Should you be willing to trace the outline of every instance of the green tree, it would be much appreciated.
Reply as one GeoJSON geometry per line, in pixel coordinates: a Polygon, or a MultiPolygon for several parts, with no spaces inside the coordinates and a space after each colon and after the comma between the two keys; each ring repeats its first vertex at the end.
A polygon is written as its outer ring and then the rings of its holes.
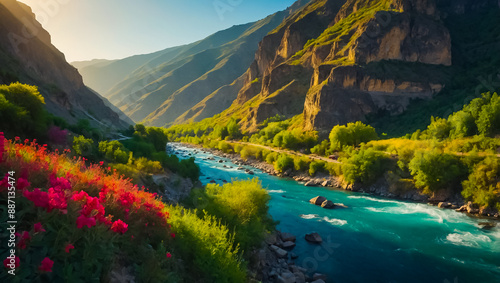
{"type": "Polygon", "coordinates": [[[376,151],[372,148],[364,149],[363,148],[356,152],[349,157],[341,160],[342,162],[342,171],[344,175],[344,178],[347,182],[352,184],[356,182],[366,183],[367,184],[376,181],[386,170],[389,160],[384,153],[376,151]]]}
{"type": "Polygon", "coordinates": [[[500,160],[495,157],[487,157],[481,162],[475,165],[467,180],[462,183],[463,187],[462,195],[466,199],[471,200],[481,206],[498,208],[496,209],[500,210],[500,160]]]}
{"type": "Polygon", "coordinates": [[[359,144],[373,140],[378,138],[378,137],[374,128],[359,121],[353,123],[349,123],[345,126],[335,126],[332,130],[329,136],[332,150],[341,150],[345,146],[359,146],[359,144]]]}
{"type": "Polygon", "coordinates": [[[88,139],[86,138],[82,135],[78,136],[75,136],[73,140],[73,145],[72,147],[76,154],[89,158],[93,155],[94,151],[94,142],[92,139],[88,139]]]}
{"type": "Polygon", "coordinates": [[[457,187],[466,175],[466,171],[460,161],[456,156],[444,153],[438,150],[428,150],[416,152],[414,157],[409,164],[409,168],[410,172],[414,178],[417,187],[423,189],[425,193],[430,193],[435,192],[441,189],[457,187]]]}
{"type": "Polygon", "coordinates": [[[294,167],[294,162],[293,158],[292,158],[286,154],[280,154],[274,164],[274,166],[275,170],[279,172],[283,172],[294,167]]]}
{"type": "Polygon", "coordinates": [[[231,118],[226,127],[227,129],[228,135],[230,139],[235,139],[240,138],[242,134],[241,133],[240,126],[237,120],[233,118],[231,118]]]}

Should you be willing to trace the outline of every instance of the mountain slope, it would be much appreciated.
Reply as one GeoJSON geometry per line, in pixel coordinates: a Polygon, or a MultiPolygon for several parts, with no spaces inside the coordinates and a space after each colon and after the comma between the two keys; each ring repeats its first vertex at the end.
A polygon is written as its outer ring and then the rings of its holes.
{"type": "MultiPolygon", "coordinates": [[[[494,41],[464,39],[460,32],[454,32],[454,39],[450,33],[457,23],[467,22],[467,15],[473,15],[488,9],[498,10],[499,3],[495,0],[464,1],[432,0],[316,0],[289,17],[261,41],[253,62],[245,74],[245,82],[233,104],[210,123],[224,124],[232,117],[239,119],[243,130],[253,132],[268,118],[278,115],[288,118],[300,115],[303,130],[318,130],[325,135],[335,125],[356,121],[377,121],[377,117],[394,117],[405,112],[415,99],[431,101],[447,86],[447,94],[453,82],[455,91],[460,91],[460,85],[472,77],[464,66],[462,56],[470,57],[471,52],[465,52],[468,46],[482,46],[480,53],[481,66],[490,66],[494,60],[487,62],[485,58],[497,58],[494,49],[498,36],[486,35],[494,41]],[[466,21],[448,21],[456,16],[466,21]]],[[[488,16],[489,27],[483,27],[480,32],[493,30],[495,15],[480,15],[476,17],[488,16]]],[[[438,102],[446,105],[446,96],[438,102]]],[[[474,60],[468,60],[471,67],[474,60]]],[[[475,29],[469,25],[467,29],[475,29]]],[[[419,110],[415,109],[415,116],[419,110]]]]}
{"type": "MultiPolygon", "coordinates": [[[[168,123],[172,123],[198,103],[213,93],[225,86],[226,93],[231,89],[231,96],[236,96],[237,92],[236,88],[230,86],[237,78],[241,76],[251,62],[258,47],[258,42],[270,31],[280,24],[285,17],[310,0],[300,0],[287,10],[277,13],[257,22],[236,26],[214,34],[200,41],[184,46],[173,48],[158,52],[146,60],[143,54],[139,56],[138,68],[132,71],[132,67],[119,75],[123,78],[120,82],[115,83],[117,76],[112,77],[110,81],[104,82],[101,78],[105,74],[112,72],[128,58],[104,65],[99,60],[96,65],[84,66],[81,70],[88,85],[98,91],[135,121],[144,121],[149,125],[155,125],[162,126],[168,123]],[[102,92],[112,84],[114,84],[109,90],[102,92]],[[130,73],[124,76],[126,72],[130,73]]],[[[223,106],[211,104],[203,108],[210,113],[218,113],[226,108],[227,104],[223,106]]],[[[207,114],[195,115],[206,118],[207,114]]],[[[228,99],[219,99],[219,101],[228,101],[228,99]]]]}
{"type": "MultiPolygon", "coordinates": [[[[123,120],[104,103],[102,99],[83,84],[82,78],[76,69],[67,63],[63,54],[52,45],[50,36],[36,20],[34,15],[29,7],[14,0],[5,0],[0,3],[0,83],[8,83],[16,81],[29,84],[37,85],[45,100],[47,110],[53,114],[62,117],[72,124],[83,118],[100,121],[106,125],[123,128],[128,124],[123,120]]],[[[123,119],[128,120],[123,114],[123,119]]]]}
{"type": "Polygon", "coordinates": [[[365,116],[382,110],[398,113],[403,112],[412,98],[429,98],[443,87],[446,75],[435,76],[451,64],[450,38],[449,33],[440,20],[433,1],[386,0],[382,1],[359,0],[337,1],[318,0],[311,3],[290,17],[279,27],[263,39],[251,67],[247,70],[245,83],[234,103],[222,116],[236,115],[245,129],[253,131],[263,120],[278,114],[289,118],[300,114],[304,115],[304,125],[305,130],[320,129],[328,130],[334,125],[359,120],[365,120],[365,116]]]}

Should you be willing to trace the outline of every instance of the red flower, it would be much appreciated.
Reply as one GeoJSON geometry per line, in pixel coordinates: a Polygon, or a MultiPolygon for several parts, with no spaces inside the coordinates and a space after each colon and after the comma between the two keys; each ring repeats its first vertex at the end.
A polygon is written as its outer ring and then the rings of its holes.
{"type": "Polygon", "coordinates": [[[172,256],[170,252],[167,252],[166,256],[167,258],[171,258],[172,256]]]}
{"type": "Polygon", "coordinates": [[[45,257],[42,261],[40,267],[39,265],[39,270],[43,272],[52,272],[52,268],[54,263],[55,262],[51,260],[47,257],[45,257]]]}
{"type": "Polygon", "coordinates": [[[86,199],[88,196],[88,194],[84,191],[80,191],[79,193],[75,193],[72,198],[72,200],[77,201],[86,200],[86,199]]]}
{"type": "Polygon", "coordinates": [[[65,248],[65,252],[68,253],[70,253],[70,250],[75,248],[74,247],[72,244],[67,244],[65,248]]]}
{"type": "Polygon", "coordinates": [[[13,269],[11,267],[12,264],[14,264],[14,269],[17,269],[20,265],[20,261],[19,257],[15,256],[14,259],[7,257],[3,262],[4,266],[7,268],[13,269]],[[14,262],[11,261],[14,260],[14,262]]]}
{"type": "Polygon", "coordinates": [[[24,230],[20,236],[20,238],[21,238],[18,243],[18,247],[21,249],[25,249],[27,245],[27,243],[31,240],[31,236],[30,236],[29,232],[25,231],[24,230]]]}
{"type": "Polygon", "coordinates": [[[174,238],[175,238],[176,235],[173,233],[171,233],[171,237],[174,238]]]}
{"type": "Polygon", "coordinates": [[[30,186],[30,182],[29,182],[24,178],[20,177],[22,178],[19,178],[17,182],[17,186],[16,189],[22,191],[26,188],[30,186]]]}
{"type": "Polygon", "coordinates": [[[77,219],[76,224],[77,222],[77,227],[78,229],[82,229],[85,225],[86,226],[89,228],[90,228],[96,225],[96,221],[95,218],[90,218],[83,216],[85,215],[80,215],[77,219]]]}
{"type": "Polygon", "coordinates": [[[31,192],[27,190],[23,190],[23,196],[30,200],[34,203],[35,206],[44,208],[48,209],[49,207],[49,196],[47,192],[44,192],[37,188],[35,190],[31,192]]]}
{"type": "Polygon", "coordinates": [[[101,161],[99,162],[100,166],[103,166],[105,164],[103,163],[105,162],[101,161]]]}
{"type": "Polygon", "coordinates": [[[120,219],[112,223],[111,230],[113,230],[115,232],[124,234],[128,229],[128,224],[127,224],[120,219]]]}
{"type": "Polygon", "coordinates": [[[40,222],[35,224],[34,225],[34,231],[35,233],[42,232],[46,232],[46,231],[43,227],[41,223],[40,222]]]}

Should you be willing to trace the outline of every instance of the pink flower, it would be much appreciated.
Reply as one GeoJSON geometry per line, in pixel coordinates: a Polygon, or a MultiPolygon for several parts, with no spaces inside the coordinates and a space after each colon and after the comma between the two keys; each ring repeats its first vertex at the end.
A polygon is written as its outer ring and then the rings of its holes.
{"type": "Polygon", "coordinates": [[[42,232],[46,232],[46,231],[43,227],[41,223],[40,222],[35,224],[34,225],[34,231],[35,233],[42,232]]]}
{"type": "Polygon", "coordinates": [[[26,179],[21,177],[21,178],[18,179],[17,184],[17,185],[16,189],[22,191],[26,188],[30,186],[31,184],[26,179]]]}
{"type": "Polygon", "coordinates": [[[121,233],[124,234],[128,229],[128,224],[127,224],[120,219],[112,223],[111,230],[112,230],[117,233],[121,233]]]}
{"type": "Polygon", "coordinates": [[[70,253],[70,250],[76,248],[71,244],[67,244],[65,248],[65,252],[68,253],[70,253]]]}
{"type": "Polygon", "coordinates": [[[49,209],[49,196],[47,192],[44,192],[37,188],[35,190],[31,192],[27,190],[23,190],[23,196],[32,201],[36,207],[40,207],[44,208],[49,209]]]}
{"type": "Polygon", "coordinates": [[[167,258],[171,258],[172,256],[170,252],[167,252],[166,256],[167,258]]]}
{"type": "Polygon", "coordinates": [[[15,256],[14,259],[7,257],[3,262],[4,266],[7,268],[13,269],[11,267],[12,263],[14,265],[14,269],[17,269],[20,265],[20,261],[19,257],[15,256]],[[14,262],[11,261],[14,260],[14,262]]]}
{"type": "Polygon", "coordinates": [[[77,201],[86,200],[86,199],[88,196],[88,194],[84,191],[80,191],[79,193],[75,193],[72,198],[73,201],[77,201]]]}
{"type": "Polygon", "coordinates": [[[18,243],[18,247],[22,250],[26,248],[27,244],[31,239],[31,237],[28,231],[24,231],[20,234],[20,238],[21,238],[18,243]]]}
{"type": "Polygon", "coordinates": [[[43,272],[52,272],[52,268],[54,263],[55,262],[51,260],[47,257],[45,257],[42,261],[40,267],[39,265],[39,270],[43,272]]]}
{"type": "Polygon", "coordinates": [[[78,229],[82,229],[85,225],[86,226],[89,228],[90,228],[96,225],[96,221],[95,218],[89,218],[83,215],[80,215],[77,219],[76,224],[77,222],[77,227],[78,229]]]}

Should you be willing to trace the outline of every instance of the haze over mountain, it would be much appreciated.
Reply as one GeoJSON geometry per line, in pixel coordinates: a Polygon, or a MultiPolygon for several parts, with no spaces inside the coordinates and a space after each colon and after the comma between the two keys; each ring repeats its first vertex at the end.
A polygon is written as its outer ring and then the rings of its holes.
{"type": "Polygon", "coordinates": [[[45,100],[47,110],[53,114],[61,117],[70,123],[75,123],[80,119],[88,119],[95,121],[104,122],[108,125],[121,128],[127,125],[130,119],[122,113],[121,117],[109,108],[106,103],[110,104],[97,94],[86,87],[83,82],[81,76],[75,68],[66,62],[64,55],[52,45],[49,33],[36,21],[35,16],[27,5],[18,2],[14,0],[5,0],[0,3],[0,83],[5,84],[18,81],[22,83],[37,85],[45,100]]]}
{"type": "MultiPolygon", "coordinates": [[[[276,27],[289,15],[309,1],[299,1],[287,10],[272,15],[258,22],[235,26],[226,30],[214,34],[200,41],[188,45],[171,48],[151,54],[136,56],[113,62],[104,66],[89,65],[80,70],[89,86],[100,92],[135,121],[146,121],[146,124],[162,126],[175,120],[185,112],[224,85],[229,85],[242,74],[251,62],[258,47],[259,41],[270,31],[276,27]],[[118,77],[123,80],[107,90],[112,84],[118,81],[118,77]],[[141,66],[132,72],[131,71],[139,65],[141,66]],[[108,80],[108,74],[113,74],[108,80]]],[[[219,112],[228,107],[234,98],[228,98],[226,104],[217,105],[216,110],[210,109],[210,113],[219,112]]],[[[209,117],[206,113],[203,117],[209,117]]],[[[236,91],[231,94],[236,95],[236,91]]]]}

